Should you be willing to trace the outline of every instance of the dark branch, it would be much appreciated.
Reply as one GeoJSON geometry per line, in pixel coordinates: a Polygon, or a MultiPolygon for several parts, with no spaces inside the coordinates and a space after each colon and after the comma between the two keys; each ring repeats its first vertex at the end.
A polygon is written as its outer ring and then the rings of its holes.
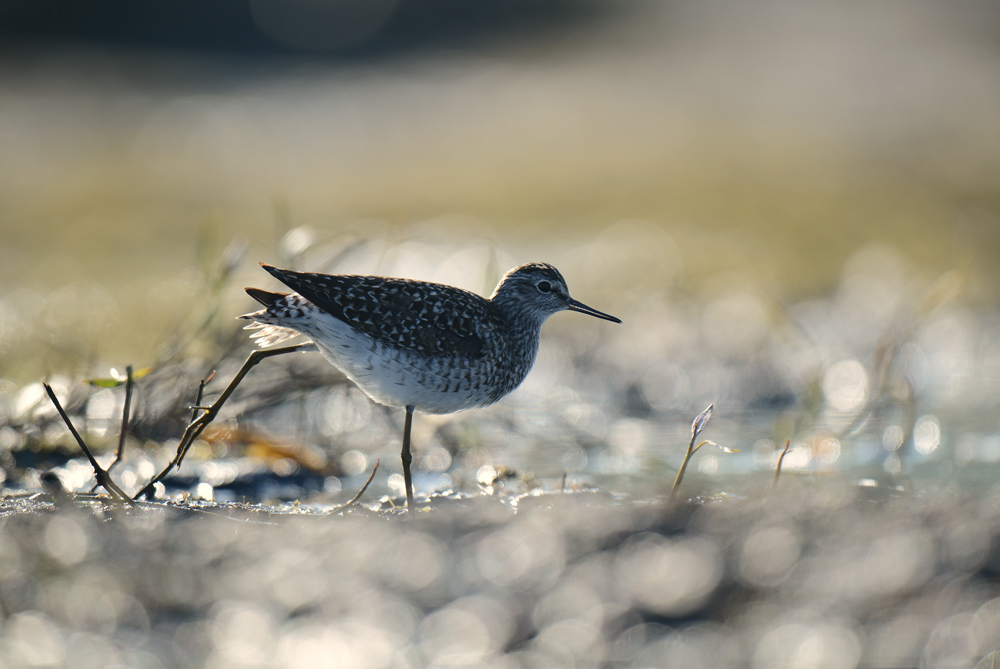
{"type": "Polygon", "coordinates": [[[122,420],[115,460],[108,466],[108,471],[115,467],[123,458],[124,452],[124,447],[129,428],[131,400],[134,387],[133,368],[129,364],[126,368],[126,375],[125,396],[122,420]]]}
{"type": "Polygon", "coordinates": [[[95,471],[95,476],[99,485],[103,487],[114,497],[132,507],[133,502],[114,482],[105,470],[98,463],[89,448],[85,443],[58,400],[49,383],[42,383],[49,397],[80,447],[90,462],[95,471]]]}
{"type": "MultiPolygon", "coordinates": [[[[178,445],[176,454],[169,464],[135,495],[133,499],[151,496],[154,490],[154,486],[169,474],[174,468],[179,467],[182,461],[193,442],[201,433],[216,417],[222,407],[236,389],[239,384],[254,366],[264,359],[278,355],[304,350],[315,350],[314,345],[310,342],[276,349],[255,350],[250,354],[238,373],[219,397],[211,406],[205,409],[196,408],[195,413],[204,410],[202,414],[193,419],[186,429],[178,445]]],[[[199,396],[203,393],[204,383],[199,390],[199,396]]],[[[200,404],[201,396],[196,403],[200,404]]]]}

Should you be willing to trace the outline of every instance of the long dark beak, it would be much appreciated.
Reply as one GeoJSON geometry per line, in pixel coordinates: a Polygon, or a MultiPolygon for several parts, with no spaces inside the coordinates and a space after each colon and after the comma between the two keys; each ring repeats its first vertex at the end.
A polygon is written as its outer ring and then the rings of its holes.
{"type": "Polygon", "coordinates": [[[610,315],[599,311],[588,306],[572,298],[567,298],[567,309],[571,311],[577,312],[593,316],[602,319],[617,323],[621,323],[622,321],[616,317],[610,315]]]}

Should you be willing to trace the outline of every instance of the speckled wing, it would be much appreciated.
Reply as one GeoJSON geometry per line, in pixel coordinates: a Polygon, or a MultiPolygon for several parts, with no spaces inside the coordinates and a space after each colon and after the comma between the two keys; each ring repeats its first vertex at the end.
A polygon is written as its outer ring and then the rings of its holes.
{"type": "Polygon", "coordinates": [[[497,326],[497,317],[487,300],[471,292],[448,286],[408,280],[368,276],[340,275],[295,272],[261,264],[263,268],[284,284],[329,314],[384,344],[411,350],[427,356],[459,355],[474,358],[481,356],[492,339],[491,334],[497,326]]]}

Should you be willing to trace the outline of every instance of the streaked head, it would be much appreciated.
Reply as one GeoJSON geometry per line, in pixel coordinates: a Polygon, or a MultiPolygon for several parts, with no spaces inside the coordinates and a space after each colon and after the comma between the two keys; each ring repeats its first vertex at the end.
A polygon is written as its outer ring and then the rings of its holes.
{"type": "Polygon", "coordinates": [[[549,316],[563,310],[575,311],[621,324],[620,319],[592,308],[570,297],[565,280],[559,271],[551,265],[544,263],[529,263],[510,270],[502,279],[491,297],[491,301],[502,309],[513,310],[543,321],[549,316]]]}

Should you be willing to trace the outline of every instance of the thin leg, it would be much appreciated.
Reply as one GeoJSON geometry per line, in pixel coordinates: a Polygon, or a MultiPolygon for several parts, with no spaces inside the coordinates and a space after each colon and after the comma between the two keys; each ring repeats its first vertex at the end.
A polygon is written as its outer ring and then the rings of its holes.
{"type": "Polygon", "coordinates": [[[411,466],[412,456],[410,450],[410,438],[412,419],[414,408],[413,406],[407,406],[404,424],[404,429],[401,456],[404,477],[407,505],[407,509],[412,512],[414,509],[414,500],[410,464],[411,466]]]}

